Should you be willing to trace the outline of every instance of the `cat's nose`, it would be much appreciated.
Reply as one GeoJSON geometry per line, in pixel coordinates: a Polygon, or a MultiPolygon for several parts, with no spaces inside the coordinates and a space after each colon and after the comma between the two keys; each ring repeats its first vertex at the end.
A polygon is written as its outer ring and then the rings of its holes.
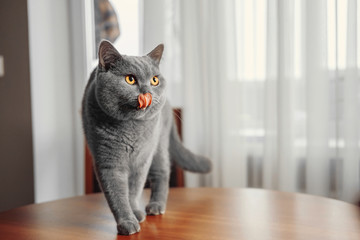
{"type": "Polygon", "coordinates": [[[146,93],[144,94],[139,94],[138,99],[138,104],[139,102],[138,108],[142,109],[146,109],[147,107],[151,105],[152,101],[152,95],[150,93],[146,93]]]}

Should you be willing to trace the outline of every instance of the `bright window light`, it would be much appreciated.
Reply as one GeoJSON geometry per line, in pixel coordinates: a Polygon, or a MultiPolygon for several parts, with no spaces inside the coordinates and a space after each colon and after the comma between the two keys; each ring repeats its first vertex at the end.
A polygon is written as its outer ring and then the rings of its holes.
{"type": "Polygon", "coordinates": [[[262,81],[265,79],[266,71],[266,25],[267,13],[266,15],[267,4],[267,0],[244,0],[235,2],[236,20],[236,36],[238,45],[237,50],[237,78],[242,81],[262,81]]]}

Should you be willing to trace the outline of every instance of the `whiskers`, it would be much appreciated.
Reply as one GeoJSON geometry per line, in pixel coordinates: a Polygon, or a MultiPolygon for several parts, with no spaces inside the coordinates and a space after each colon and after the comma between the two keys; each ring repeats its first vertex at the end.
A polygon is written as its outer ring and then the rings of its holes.
{"type": "MultiPolygon", "coordinates": [[[[179,108],[173,108],[173,109],[172,113],[173,111],[174,120],[177,121],[177,119],[180,123],[180,125],[183,125],[183,120],[181,114],[181,109],[179,108]]],[[[153,97],[152,100],[152,104],[162,104],[162,101],[164,101],[163,96],[159,96],[161,97],[153,97]]]]}
{"type": "Polygon", "coordinates": [[[175,118],[175,121],[177,118],[180,122],[182,126],[183,124],[183,120],[180,114],[180,112],[181,114],[180,109],[175,109],[177,108],[173,109],[173,114],[175,118]]]}
{"type": "Polygon", "coordinates": [[[160,98],[152,98],[152,104],[160,104],[160,98]]]}

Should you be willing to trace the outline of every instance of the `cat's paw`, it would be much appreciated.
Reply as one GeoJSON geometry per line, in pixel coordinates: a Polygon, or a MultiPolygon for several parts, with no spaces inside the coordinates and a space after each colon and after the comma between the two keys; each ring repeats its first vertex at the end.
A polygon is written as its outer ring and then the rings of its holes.
{"type": "Polygon", "coordinates": [[[140,231],[140,227],[139,222],[135,219],[133,220],[128,220],[120,221],[117,226],[118,234],[123,235],[130,235],[136,233],[140,231]]]}
{"type": "Polygon", "coordinates": [[[133,210],[133,212],[137,219],[139,223],[143,222],[145,220],[146,216],[146,215],[143,211],[139,210],[135,209],[137,210],[133,210]]]}
{"type": "Polygon", "coordinates": [[[164,214],[165,212],[165,204],[164,204],[160,202],[150,202],[146,207],[146,211],[147,215],[155,215],[164,214]]]}

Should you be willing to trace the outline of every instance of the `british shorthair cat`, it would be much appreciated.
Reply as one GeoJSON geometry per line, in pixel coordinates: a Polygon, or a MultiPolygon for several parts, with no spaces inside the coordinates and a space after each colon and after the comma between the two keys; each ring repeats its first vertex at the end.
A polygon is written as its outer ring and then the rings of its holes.
{"type": "Polygon", "coordinates": [[[170,159],[174,159],[177,164],[184,169],[194,172],[205,173],[211,171],[211,163],[207,158],[193,154],[182,145],[176,130],[171,107],[167,100],[165,91],[167,82],[161,74],[159,68],[164,46],[160,44],[146,56],[131,56],[121,55],[109,41],[102,41],[99,47],[99,64],[92,73],[85,90],[82,106],[83,126],[87,142],[93,157],[95,173],[117,224],[118,233],[122,235],[129,235],[140,231],[139,223],[145,220],[146,215],[156,215],[165,213],[169,185],[170,159]],[[149,179],[151,188],[151,198],[146,207],[146,214],[139,206],[139,199],[147,178],[149,179]]]}

